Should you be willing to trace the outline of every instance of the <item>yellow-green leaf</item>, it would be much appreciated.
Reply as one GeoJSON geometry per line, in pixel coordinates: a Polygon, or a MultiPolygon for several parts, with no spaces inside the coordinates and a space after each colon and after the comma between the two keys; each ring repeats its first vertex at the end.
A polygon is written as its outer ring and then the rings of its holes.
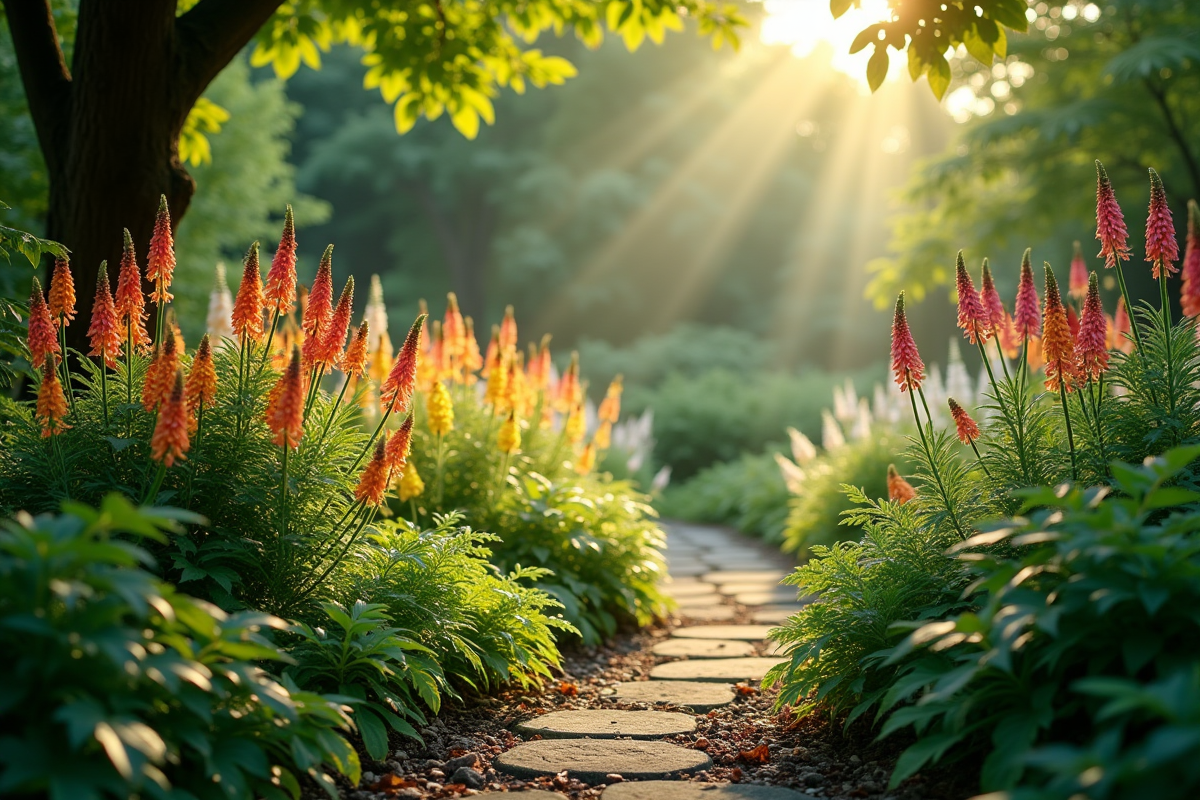
{"type": "Polygon", "coordinates": [[[872,92],[876,91],[883,83],[888,72],[889,58],[885,44],[876,44],[873,54],[867,64],[867,77],[869,86],[872,92]]]}

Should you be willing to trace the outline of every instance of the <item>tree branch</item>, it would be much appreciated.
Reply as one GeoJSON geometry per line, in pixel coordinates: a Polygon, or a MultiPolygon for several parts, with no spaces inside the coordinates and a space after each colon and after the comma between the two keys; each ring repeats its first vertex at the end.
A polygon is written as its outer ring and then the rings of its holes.
{"type": "Polygon", "coordinates": [[[68,128],[72,81],[61,50],[49,0],[2,0],[28,104],[45,161],[52,173],[61,170],[68,128]]]}
{"type": "Polygon", "coordinates": [[[282,0],[202,0],[176,21],[178,41],[176,73],[179,96],[185,116],[210,83],[217,75],[253,37],[282,3],[282,0]]]}
{"type": "Polygon", "coordinates": [[[1179,151],[1191,180],[1193,196],[1200,196],[1200,167],[1185,135],[1168,102],[1165,88],[1156,85],[1150,78],[1145,78],[1144,83],[1148,92],[1154,100],[1161,113],[1167,128],[1168,135],[1179,151]]]}

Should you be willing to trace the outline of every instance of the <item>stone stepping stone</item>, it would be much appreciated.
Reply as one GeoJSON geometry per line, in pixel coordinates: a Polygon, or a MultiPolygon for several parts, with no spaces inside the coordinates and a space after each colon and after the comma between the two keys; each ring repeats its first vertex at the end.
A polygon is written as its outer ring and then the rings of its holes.
{"type": "Polygon", "coordinates": [[[683,681],[637,681],[621,683],[612,698],[624,702],[636,702],[652,704],[666,704],[690,709],[696,713],[703,714],[716,708],[727,705],[733,701],[734,695],[731,686],[714,683],[707,683],[683,681]]]}
{"type": "Polygon", "coordinates": [[[712,625],[710,626],[691,626],[677,628],[671,632],[671,636],[677,638],[704,639],[725,639],[747,641],[760,641],[766,639],[773,626],[767,625],[712,625]]]}
{"type": "Polygon", "coordinates": [[[627,780],[652,780],[690,774],[710,768],[713,763],[706,753],[659,741],[632,740],[628,739],[580,740],[545,739],[520,744],[493,759],[493,767],[518,778],[552,776],[565,770],[570,778],[575,778],[585,783],[606,783],[608,774],[620,774],[627,780]]]}
{"type": "Polygon", "coordinates": [[[675,577],[697,577],[710,571],[711,567],[706,565],[697,563],[693,564],[668,567],[668,573],[675,577]]]}
{"type": "Polygon", "coordinates": [[[760,570],[720,570],[709,572],[702,576],[702,581],[719,584],[758,581],[771,581],[776,583],[790,573],[786,570],[772,568],[760,570]]]}
{"type": "Polygon", "coordinates": [[[655,644],[651,651],[655,655],[665,657],[690,658],[723,658],[746,657],[754,655],[754,648],[750,643],[735,640],[685,639],[669,639],[655,644]]]}
{"type": "Polygon", "coordinates": [[[767,571],[778,567],[777,563],[759,559],[734,558],[717,554],[703,557],[702,562],[710,566],[708,571],[727,569],[733,571],[767,571]]]}
{"type": "Polygon", "coordinates": [[[782,787],[746,784],[723,784],[653,780],[640,782],[622,782],[609,785],[602,793],[602,800],[808,800],[809,795],[782,787]]]}
{"type": "Polygon", "coordinates": [[[679,606],[675,612],[676,616],[703,622],[716,622],[732,620],[736,617],[736,608],[726,605],[700,606],[690,605],[692,606],[679,606]]]}
{"type": "Polygon", "coordinates": [[[693,733],[696,728],[696,718],[689,714],[674,712],[610,710],[578,710],[549,713],[516,725],[516,731],[527,736],[539,735],[547,739],[611,739],[625,737],[635,739],[656,739],[668,736],[693,733]]]}
{"type": "Polygon", "coordinates": [[[717,584],[717,590],[720,594],[730,596],[749,593],[764,593],[774,591],[779,585],[777,581],[762,581],[758,582],[747,582],[721,583],[717,584]]]}
{"type": "Polygon", "coordinates": [[[724,683],[744,681],[761,680],[768,670],[782,661],[778,658],[756,657],[745,658],[703,659],[669,662],[652,667],[649,677],[653,680],[665,680],[712,681],[724,683]]]}
{"type": "Polygon", "coordinates": [[[703,596],[717,596],[712,584],[696,582],[682,583],[684,582],[676,582],[661,585],[660,588],[665,595],[679,599],[683,598],[703,596]]]}
{"type": "Polygon", "coordinates": [[[759,606],[770,605],[782,602],[791,602],[796,600],[798,591],[793,587],[779,587],[778,589],[767,591],[744,592],[733,595],[733,599],[740,604],[750,606],[759,606]]]}
{"type": "Polygon", "coordinates": [[[722,605],[725,598],[718,594],[711,592],[707,594],[689,596],[678,598],[679,608],[709,608],[722,605]]]}
{"type": "Polygon", "coordinates": [[[804,604],[797,603],[789,605],[775,605],[763,607],[752,612],[751,616],[754,622],[769,624],[782,624],[804,607],[804,604]]]}
{"type": "Polygon", "coordinates": [[[483,792],[479,794],[505,794],[507,799],[511,800],[513,795],[517,795],[521,800],[568,800],[566,795],[559,793],[546,790],[536,789],[526,789],[522,790],[515,790],[511,792],[503,792],[495,791],[483,792]]]}

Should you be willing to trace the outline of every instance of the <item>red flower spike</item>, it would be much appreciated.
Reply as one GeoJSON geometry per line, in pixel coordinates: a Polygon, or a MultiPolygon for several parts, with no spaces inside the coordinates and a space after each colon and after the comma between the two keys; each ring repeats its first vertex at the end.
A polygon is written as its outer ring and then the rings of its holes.
{"type": "Polygon", "coordinates": [[[954,398],[948,398],[948,404],[951,414],[956,426],[956,432],[959,439],[963,444],[969,445],[980,436],[980,430],[977,424],[963,407],[954,398]]]}
{"type": "Polygon", "coordinates": [[[500,325],[499,338],[499,344],[502,351],[507,353],[517,346],[518,338],[518,331],[515,319],[514,309],[512,305],[507,305],[504,317],[500,325]]]}
{"type": "Polygon", "coordinates": [[[1089,282],[1087,266],[1082,253],[1082,249],[1080,241],[1074,241],[1073,246],[1073,257],[1070,265],[1069,282],[1069,295],[1078,300],[1082,300],[1087,296],[1089,282]]]}
{"type": "Polygon", "coordinates": [[[354,280],[352,275],[347,280],[336,307],[333,311],[315,359],[324,364],[324,371],[329,372],[333,366],[340,363],[345,345],[351,319],[354,289],[354,280]]]}
{"type": "Polygon", "coordinates": [[[1183,259],[1181,304],[1184,315],[1195,317],[1200,315],[1200,207],[1195,200],[1188,200],[1188,221],[1185,254],[1183,259]]]}
{"type": "Polygon", "coordinates": [[[892,366],[896,382],[900,386],[901,392],[919,390],[925,377],[925,366],[920,356],[905,315],[903,290],[899,295],[896,303],[892,331],[892,342],[891,346],[892,366]]]}
{"type": "Polygon", "coordinates": [[[916,498],[917,494],[913,486],[900,475],[893,464],[889,464],[887,472],[887,486],[890,501],[904,504],[916,498]]]}
{"type": "Polygon", "coordinates": [[[390,475],[401,475],[406,467],[410,451],[414,419],[410,413],[403,423],[389,439],[385,449],[385,459],[390,475]]]}
{"type": "Polygon", "coordinates": [[[404,413],[408,411],[415,385],[417,369],[420,360],[421,330],[427,318],[423,313],[412,324],[391,371],[379,389],[382,403],[384,409],[391,408],[394,412],[404,413]]]}
{"type": "Polygon", "coordinates": [[[1006,357],[1015,358],[1019,355],[1021,340],[1016,330],[1015,324],[1011,315],[1005,312],[1003,320],[997,334],[997,340],[1001,350],[1006,357]]]}
{"type": "Polygon", "coordinates": [[[232,326],[236,335],[257,343],[263,340],[264,332],[264,305],[265,301],[259,261],[259,242],[254,242],[248,250],[244,259],[244,269],[231,316],[232,326]]]}
{"type": "Polygon", "coordinates": [[[125,228],[123,250],[115,298],[115,305],[119,325],[125,334],[131,333],[131,344],[135,350],[145,352],[151,343],[146,327],[145,298],[142,289],[142,281],[130,232],[125,228]]]}
{"type": "Polygon", "coordinates": [[[293,346],[291,358],[285,371],[271,392],[265,417],[267,424],[273,435],[273,442],[275,446],[297,448],[303,435],[304,387],[301,377],[301,358],[298,348],[293,346]]]}
{"type": "Polygon", "coordinates": [[[1091,273],[1078,334],[1075,345],[1075,359],[1082,376],[1091,379],[1096,379],[1108,369],[1109,356],[1107,345],[1107,321],[1103,310],[1098,288],[1097,274],[1091,273]]]}
{"type": "Polygon", "coordinates": [[[1116,344],[1115,348],[1124,353],[1131,353],[1135,343],[1129,338],[1132,328],[1131,321],[1124,303],[1124,297],[1119,297],[1114,318],[1114,324],[1116,344]]]}
{"type": "Polygon", "coordinates": [[[986,341],[991,333],[990,324],[990,314],[985,308],[966,269],[962,251],[959,251],[956,261],[956,280],[958,299],[958,325],[963,331],[970,343],[975,344],[979,341],[986,341]]]}
{"type": "Polygon", "coordinates": [[[1046,302],[1042,333],[1042,355],[1045,362],[1046,388],[1055,392],[1061,388],[1069,392],[1076,375],[1075,348],[1067,318],[1066,310],[1062,303],[1052,269],[1048,263],[1045,266],[1045,286],[1046,302]]]}
{"type": "Polygon", "coordinates": [[[993,334],[999,336],[1002,331],[1006,314],[1001,298],[995,286],[987,258],[983,259],[980,295],[980,300],[987,314],[989,328],[993,334]]]}
{"type": "Polygon", "coordinates": [[[447,307],[442,324],[443,332],[445,353],[449,358],[460,359],[466,354],[465,322],[460,310],[455,292],[449,292],[447,298],[447,307]]]}
{"type": "Polygon", "coordinates": [[[211,407],[215,399],[217,379],[209,334],[205,334],[198,345],[197,350],[192,362],[185,386],[185,396],[189,411],[194,411],[202,404],[211,407]]]}
{"type": "Polygon", "coordinates": [[[69,323],[76,316],[76,297],[73,277],[68,262],[64,259],[56,258],[48,298],[49,311],[56,327],[61,323],[69,323]]]}
{"type": "Polygon", "coordinates": [[[151,457],[169,469],[178,461],[186,460],[185,454],[190,448],[188,433],[189,423],[182,371],[177,371],[174,376],[172,389],[160,409],[155,428],[151,440],[151,457]]]}
{"type": "Polygon", "coordinates": [[[160,201],[153,232],[149,246],[147,260],[147,280],[153,283],[155,287],[151,295],[151,301],[157,303],[169,303],[174,297],[168,292],[176,265],[170,216],[165,195],[160,195],[160,201]]]}
{"type": "Polygon", "coordinates": [[[361,475],[360,480],[354,491],[355,498],[366,505],[373,506],[378,506],[382,503],[389,479],[389,473],[386,455],[386,442],[388,437],[380,437],[372,457],[365,467],[361,475]]]}
{"type": "Polygon", "coordinates": [[[295,307],[297,278],[296,267],[296,253],[297,245],[292,208],[289,204],[286,208],[284,226],[280,241],[267,276],[265,287],[265,294],[268,310],[272,313],[287,314],[295,307]]]}
{"type": "Polygon", "coordinates": [[[1101,243],[1102,247],[1098,255],[1104,258],[1106,268],[1113,268],[1119,260],[1129,260],[1128,234],[1123,214],[1115,197],[1115,193],[1103,165],[1097,159],[1096,163],[1097,173],[1097,228],[1096,237],[1101,243]]]}
{"type": "Polygon", "coordinates": [[[1080,324],[1080,320],[1073,307],[1067,304],[1066,309],[1067,322],[1073,341],[1078,335],[1080,324]]]}
{"type": "Polygon", "coordinates": [[[368,360],[369,328],[367,319],[364,318],[340,361],[340,368],[350,377],[360,377],[366,373],[368,360]]]}
{"type": "Polygon", "coordinates": [[[50,361],[42,365],[42,379],[38,392],[35,411],[36,418],[42,426],[42,437],[46,438],[57,434],[70,427],[63,421],[68,411],[67,401],[55,367],[50,361]]]}
{"type": "Polygon", "coordinates": [[[56,330],[39,281],[35,276],[32,281],[32,290],[29,303],[29,314],[27,334],[27,343],[31,356],[31,364],[40,370],[46,362],[55,367],[60,359],[61,353],[56,330]]]}
{"type": "Polygon", "coordinates": [[[1154,169],[1150,169],[1151,193],[1146,228],[1146,261],[1153,263],[1152,276],[1157,280],[1164,272],[1166,276],[1179,271],[1173,264],[1179,257],[1175,229],[1171,213],[1160,177],[1154,169]]]}
{"type": "Polygon", "coordinates": [[[145,411],[152,412],[169,397],[176,372],[179,365],[176,340],[173,335],[165,335],[159,347],[155,358],[148,367],[143,388],[142,403],[145,411]]]}
{"type": "Polygon", "coordinates": [[[1038,336],[1042,325],[1040,303],[1034,282],[1030,258],[1031,252],[1028,248],[1023,255],[1022,260],[1019,285],[1014,308],[1013,321],[1021,341],[1026,341],[1031,338],[1038,336]]]}
{"type": "Polygon", "coordinates": [[[106,367],[113,369],[117,367],[116,360],[122,353],[123,332],[121,331],[109,282],[106,262],[101,262],[97,282],[97,286],[88,333],[89,342],[91,346],[90,356],[100,357],[106,367]]]}
{"type": "Polygon", "coordinates": [[[301,327],[305,335],[302,350],[303,363],[307,369],[319,360],[325,333],[328,328],[332,314],[332,296],[333,292],[331,262],[333,245],[328,245],[323,255],[303,311],[301,327]]]}

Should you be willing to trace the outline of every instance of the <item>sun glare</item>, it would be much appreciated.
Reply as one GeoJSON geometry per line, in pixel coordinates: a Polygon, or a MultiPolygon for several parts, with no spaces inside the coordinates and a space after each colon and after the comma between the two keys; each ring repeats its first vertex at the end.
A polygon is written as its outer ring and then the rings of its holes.
{"type": "MultiPolygon", "coordinates": [[[[763,0],[766,15],[763,21],[760,38],[766,44],[789,45],[793,53],[800,57],[807,56],[823,44],[832,48],[831,64],[837,70],[858,80],[865,91],[867,87],[865,74],[867,62],[872,52],[871,46],[853,55],[849,53],[850,46],[859,32],[869,24],[886,19],[890,14],[887,0],[862,0],[861,7],[850,9],[838,19],[833,19],[828,0],[763,0]]],[[[903,69],[899,59],[892,58],[887,79],[893,79],[903,69]]]]}

